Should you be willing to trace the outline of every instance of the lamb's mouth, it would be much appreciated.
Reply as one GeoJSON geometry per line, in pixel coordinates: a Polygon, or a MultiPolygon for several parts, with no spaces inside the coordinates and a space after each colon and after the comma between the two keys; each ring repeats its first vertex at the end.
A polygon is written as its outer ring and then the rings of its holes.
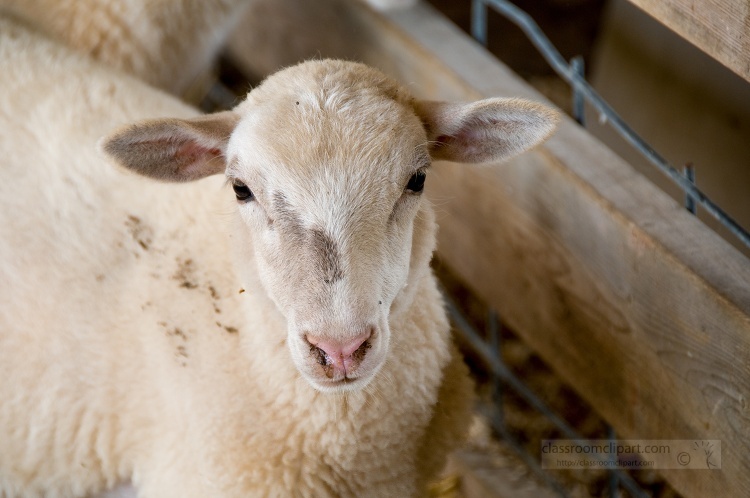
{"type": "Polygon", "coordinates": [[[320,384],[334,386],[352,384],[356,382],[361,381],[361,378],[357,377],[346,377],[336,380],[329,380],[319,381],[320,384]]]}
{"type": "Polygon", "coordinates": [[[360,389],[369,383],[370,378],[364,377],[344,377],[338,380],[324,379],[317,379],[311,382],[318,391],[329,393],[339,393],[348,391],[352,391],[360,389]]]}

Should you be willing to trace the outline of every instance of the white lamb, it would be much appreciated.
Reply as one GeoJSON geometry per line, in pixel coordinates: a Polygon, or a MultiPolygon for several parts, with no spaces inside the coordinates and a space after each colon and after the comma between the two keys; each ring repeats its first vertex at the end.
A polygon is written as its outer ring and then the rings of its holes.
{"type": "Polygon", "coordinates": [[[45,40],[12,22],[0,21],[0,275],[0,498],[83,497],[132,481],[140,497],[356,496],[403,497],[418,495],[463,434],[470,408],[471,383],[449,336],[449,326],[428,264],[435,244],[434,212],[422,192],[432,159],[483,162],[505,158],[540,143],[554,129],[555,113],[540,105],[517,100],[493,99],[467,105],[419,101],[381,73],[360,64],[335,61],[308,62],[273,75],[232,112],[203,116],[173,98],[45,40]],[[125,169],[109,163],[94,149],[97,138],[114,126],[164,116],[121,128],[101,144],[125,169]],[[157,182],[140,175],[171,181],[187,181],[224,173],[233,193],[220,175],[181,185],[157,182]]]}
{"type": "MultiPolygon", "coordinates": [[[[203,79],[229,35],[252,0],[0,0],[0,9],[28,23],[41,32],[75,49],[159,87],[180,95],[202,91],[203,79]]],[[[379,10],[400,9],[414,4],[415,0],[365,0],[379,10]]],[[[274,4],[264,5],[264,15],[273,15],[274,4]]]]}
{"type": "Polygon", "coordinates": [[[41,32],[81,52],[175,94],[187,93],[204,75],[250,0],[0,0],[0,9],[28,23],[41,32]]]}

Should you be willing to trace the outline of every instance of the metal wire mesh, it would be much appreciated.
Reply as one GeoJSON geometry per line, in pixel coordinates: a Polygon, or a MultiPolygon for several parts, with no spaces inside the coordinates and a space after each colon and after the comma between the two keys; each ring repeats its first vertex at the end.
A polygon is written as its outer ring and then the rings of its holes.
{"type": "MultiPolygon", "coordinates": [[[[481,334],[468,322],[448,293],[442,292],[449,315],[458,332],[488,367],[492,375],[492,381],[495,385],[492,391],[498,391],[505,387],[511,388],[533,408],[544,415],[560,432],[566,438],[572,440],[579,444],[585,444],[587,440],[547,406],[545,402],[537,395],[517,376],[513,373],[503,360],[500,353],[499,336],[497,332],[497,317],[495,313],[491,314],[489,324],[489,343],[484,340],[481,334]]],[[[506,428],[503,419],[503,411],[500,396],[493,396],[493,403],[485,403],[479,408],[483,414],[491,423],[492,427],[535,474],[551,489],[562,497],[570,496],[564,486],[541,467],[536,456],[529,453],[506,428]]],[[[638,483],[628,474],[616,469],[608,470],[610,477],[610,488],[612,497],[620,496],[616,493],[620,487],[628,492],[633,498],[646,498],[648,495],[638,483]]],[[[600,454],[591,454],[592,458],[607,460],[608,456],[600,454]]],[[[614,432],[609,428],[608,439],[614,439],[614,432]]]]}

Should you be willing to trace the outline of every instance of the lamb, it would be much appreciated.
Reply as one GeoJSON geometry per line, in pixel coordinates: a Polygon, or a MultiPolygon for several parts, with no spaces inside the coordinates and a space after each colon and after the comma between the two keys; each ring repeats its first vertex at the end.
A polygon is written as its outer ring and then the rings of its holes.
{"type": "Polygon", "coordinates": [[[424,195],[432,159],[482,163],[507,158],[541,143],[555,128],[555,113],[539,104],[507,98],[459,104],[418,100],[380,72],[357,63],[328,60],[307,62],[272,75],[232,111],[204,116],[173,98],[51,42],[13,22],[0,19],[0,67],[11,68],[0,81],[0,166],[0,400],[0,498],[85,497],[130,481],[140,497],[355,496],[418,496],[463,435],[471,406],[471,382],[450,337],[449,327],[429,264],[435,241],[434,212],[424,195]],[[117,129],[99,143],[104,155],[95,146],[103,131],[117,129]]]}
{"type": "Polygon", "coordinates": [[[75,49],[154,85],[178,95],[189,94],[196,87],[200,90],[202,80],[226,39],[249,2],[248,0],[205,0],[189,2],[177,2],[170,0],[0,0],[0,9],[32,25],[41,32],[75,49]]]}
{"type": "MultiPolygon", "coordinates": [[[[189,98],[204,91],[206,75],[227,38],[253,0],[204,0],[188,2],[165,0],[0,0],[0,9],[32,25],[41,32],[73,48],[169,92],[189,98]]],[[[369,4],[381,11],[413,5],[414,0],[366,0],[369,4]]],[[[264,10],[274,9],[270,3],[264,10]]]]}

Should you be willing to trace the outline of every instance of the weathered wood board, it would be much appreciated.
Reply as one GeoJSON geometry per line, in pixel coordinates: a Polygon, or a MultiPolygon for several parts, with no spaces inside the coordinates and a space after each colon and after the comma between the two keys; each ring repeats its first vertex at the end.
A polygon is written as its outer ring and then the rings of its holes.
{"type": "Polygon", "coordinates": [[[634,4],[689,41],[745,79],[750,81],[750,3],[745,0],[629,0],[634,4]]]}
{"type": "MultiPolygon", "coordinates": [[[[620,437],[635,439],[718,439],[723,442],[721,471],[662,471],[671,484],[686,497],[750,495],[750,262],[568,118],[548,144],[505,165],[481,168],[442,162],[431,170],[427,188],[440,221],[439,255],[531,345],[613,425],[620,437]]],[[[414,93],[425,98],[468,100],[486,96],[542,97],[426,5],[385,16],[372,12],[357,2],[287,0],[270,4],[288,14],[278,24],[250,13],[232,41],[231,52],[239,64],[258,75],[307,57],[333,56],[359,59],[382,68],[410,86],[414,93]],[[283,26],[284,36],[272,31],[283,26]]]]}

